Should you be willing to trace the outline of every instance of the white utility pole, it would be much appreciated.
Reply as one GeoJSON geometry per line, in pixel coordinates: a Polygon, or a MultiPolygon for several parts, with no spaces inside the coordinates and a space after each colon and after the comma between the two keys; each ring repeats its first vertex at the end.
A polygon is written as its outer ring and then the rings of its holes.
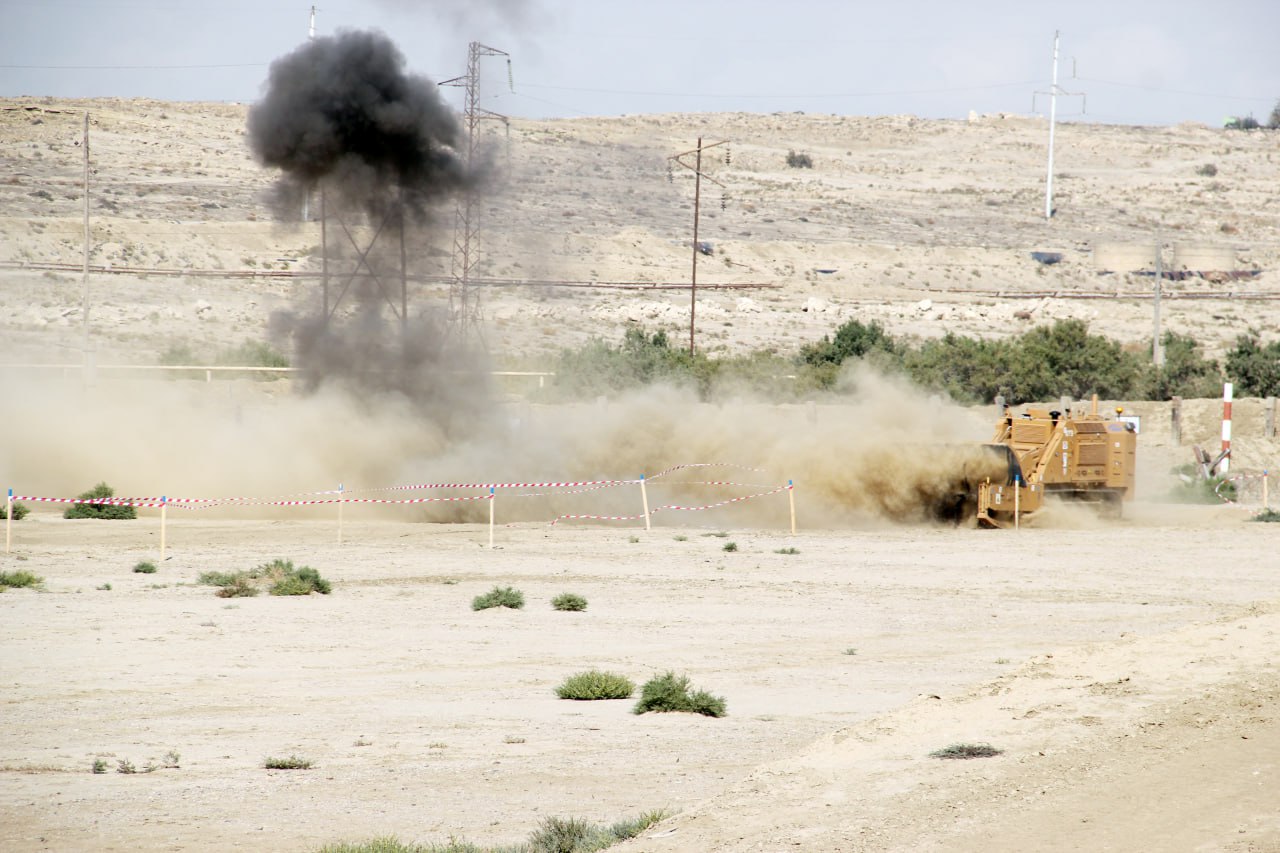
{"type": "Polygon", "coordinates": [[[1052,201],[1053,177],[1054,141],[1056,121],[1056,101],[1058,86],[1059,32],[1055,31],[1053,51],[1051,88],[1050,93],[1050,107],[1048,157],[1046,184],[1045,217],[1050,220],[1053,214],[1052,201]]]}
{"type": "Polygon", "coordinates": [[[86,110],[83,119],[83,135],[82,139],[83,159],[83,262],[82,285],[82,320],[83,346],[86,374],[89,370],[90,355],[89,350],[89,268],[91,247],[89,182],[90,170],[89,143],[89,114],[86,110]]]}
{"type": "MultiPolygon", "coordinates": [[[[1059,32],[1055,30],[1052,59],[1051,89],[1047,92],[1038,92],[1034,94],[1049,94],[1050,100],[1049,132],[1045,206],[1045,217],[1048,221],[1052,218],[1054,210],[1052,201],[1054,169],[1054,144],[1056,124],[1056,99],[1059,94],[1069,96],[1079,95],[1083,98],[1083,93],[1074,93],[1063,90],[1058,84],[1059,44],[1059,32]]],[[[1035,110],[1034,95],[1033,93],[1033,113],[1035,110]]]]}

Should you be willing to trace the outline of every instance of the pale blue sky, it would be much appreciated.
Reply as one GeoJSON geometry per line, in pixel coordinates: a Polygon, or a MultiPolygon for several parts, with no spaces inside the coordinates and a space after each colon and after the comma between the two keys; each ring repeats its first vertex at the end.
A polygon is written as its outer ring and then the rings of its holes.
{"type": "MultiPolygon", "coordinates": [[[[1280,68],[1275,45],[1280,33],[1280,0],[1132,0],[1041,2],[1035,0],[852,2],[721,0],[318,0],[317,33],[324,36],[340,28],[371,28],[385,31],[406,55],[408,68],[437,81],[464,73],[468,42],[475,40],[510,52],[516,93],[508,91],[506,64],[487,59],[482,67],[482,105],[497,112],[530,117],[745,110],[963,118],[970,111],[1031,113],[1034,91],[1049,89],[1053,31],[1062,30],[1060,86],[1087,94],[1085,120],[1138,124],[1168,124],[1190,119],[1217,125],[1225,116],[1251,114],[1264,121],[1280,96],[1280,68]]],[[[0,0],[0,98],[22,95],[151,97],[161,99],[253,102],[259,95],[271,61],[306,39],[310,3],[276,0],[0,0]]],[[[1079,119],[1080,98],[1059,101],[1061,118],[1079,119]]],[[[445,89],[447,99],[460,105],[460,90],[445,89]]],[[[1036,112],[1047,112],[1047,98],[1037,98],[1036,112]]]]}

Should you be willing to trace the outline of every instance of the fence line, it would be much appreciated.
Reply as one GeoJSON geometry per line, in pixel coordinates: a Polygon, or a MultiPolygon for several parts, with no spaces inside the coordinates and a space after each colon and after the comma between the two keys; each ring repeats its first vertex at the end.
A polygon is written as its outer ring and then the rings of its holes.
{"type": "MultiPolygon", "coordinates": [[[[172,508],[191,510],[209,510],[225,507],[241,508],[263,506],[289,507],[308,506],[337,508],[338,540],[342,545],[343,509],[347,504],[385,505],[413,505],[440,502],[460,502],[489,501],[489,547],[494,548],[497,490],[548,489],[562,490],[518,493],[509,496],[521,498],[576,495],[622,486],[640,486],[643,513],[633,515],[563,514],[551,520],[552,527],[564,520],[644,521],[646,531],[651,528],[651,518],[660,512],[703,511],[787,492],[790,512],[790,532],[795,534],[794,482],[789,480],[785,485],[775,487],[716,480],[685,482],[670,481],[656,484],[669,487],[682,486],[759,488],[763,491],[699,505],[666,503],[650,509],[646,489],[646,476],[630,479],[479,482],[447,482],[348,490],[343,486],[333,489],[303,492],[272,498],[236,497],[213,498],[195,497],[71,498],[35,495],[16,495],[11,487],[7,494],[5,531],[5,553],[10,553],[15,504],[20,501],[77,505],[118,506],[160,509],[161,556],[163,561],[167,536],[167,509],[172,508]],[[477,495],[405,497],[349,497],[353,492],[428,491],[441,489],[486,489],[487,493],[477,495]]],[[[718,467],[754,471],[762,469],[727,463],[691,463],[667,468],[649,480],[677,470],[718,467]]]]}

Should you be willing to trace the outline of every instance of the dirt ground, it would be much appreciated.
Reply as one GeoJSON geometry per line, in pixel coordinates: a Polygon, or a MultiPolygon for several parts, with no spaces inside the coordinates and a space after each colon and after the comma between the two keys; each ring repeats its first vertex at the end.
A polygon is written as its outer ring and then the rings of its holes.
{"type": "MultiPolygon", "coordinates": [[[[244,142],[245,105],[11,98],[0,106],[0,485],[23,495],[67,498],[104,479],[122,495],[267,496],[354,485],[630,478],[677,464],[731,462],[735,493],[696,482],[654,500],[690,504],[774,489],[794,477],[799,531],[790,535],[785,491],[697,513],[663,509],[648,532],[637,522],[551,521],[558,513],[638,514],[635,490],[589,492],[524,508],[502,495],[492,551],[482,502],[426,510],[348,506],[340,545],[333,507],[170,511],[157,574],[130,571],[160,553],[157,510],[121,523],[62,520],[55,504],[32,502],[0,567],[44,576],[44,588],[1,593],[0,850],[311,850],[327,842],[394,833],[404,840],[518,843],[547,815],[611,822],[657,808],[675,813],[623,851],[1099,850],[1280,851],[1277,525],[1251,523],[1262,471],[1280,469],[1280,442],[1265,436],[1266,400],[1236,400],[1233,464],[1243,504],[1193,507],[1162,503],[1194,446],[1219,447],[1221,401],[1185,400],[1178,440],[1169,403],[1105,401],[1141,418],[1137,502],[1114,524],[1062,507],[1017,533],[894,523],[886,510],[936,473],[925,447],[987,440],[991,407],[965,409],[863,371],[831,397],[787,407],[756,399],[704,406],[673,390],[570,406],[531,405],[517,384],[478,422],[447,432],[403,401],[298,393],[291,381],[163,381],[110,368],[155,363],[176,346],[204,364],[246,341],[272,341],[271,314],[316,302],[320,227],[271,207],[272,174],[253,161],[244,142]],[[643,680],[671,669],[727,700],[726,718],[633,714],[631,701],[568,702],[553,695],[565,677],[592,667],[643,680]],[[247,569],[278,557],[313,566],[335,585],[329,597],[224,599],[194,582],[201,571],[247,569]],[[83,112],[91,113],[90,278],[84,287],[83,112]],[[523,590],[525,609],[471,612],[471,599],[499,584],[523,590]],[[929,756],[956,743],[990,743],[1000,755],[967,762],[929,756]],[[263,760],[295,754],[316,763],[309,771],[266,771],[263,760]],[[557,613],[548,602],[563,591],[588,598],[585,613],[557,613]],[[118,762],[162,764],[172,751],[179,766],[121,775],[118,762]]],[[[483,212],[484,324],[495,367],[537,371],[593,335],[616,343],[633,323],[685,340],[688,292],[566,286],[688,280],[693,187],[666,164],[700,136],[733,141],[703,204],[699,282],[753,287],[698,293],[699,346],[714,353],[796,349],[856,317],[913,340],[957,333],[1004,337],[1053,319],[1074,318],[1136,350],[1151,340],[1151,279],[1132,258],[1159,241],[1167,264],[1201,253],[1247,276],[1167,282],[1163,327],[1196,337],[1215,358],[1251,328],[1269,343],[1280,328],[1274,133],[1073,124],[1058,126],[1056,217],[1043,221],[1044,122],[1004,114],[951,123],[889,117],[718,114],[513,122],[491,149],[501,177],[483,212]],[[787,168],[789,150],[812,154],[813,169],[787,168]],[[1043,249],[1064,255],[1051,267],[1030,259],[1043,249]],[[1107,251],[1131,258],[1106,271],[1107,251]]],[[[448,207],[406,239],[414,276],[448,275],[448,207]]],[[[414,280],[410,305],[439,305],[448,285],[414,280]]]]}
{"type": "Polygon", "coordinates": [[[45,576],[45,591],[11,590],[2,594],[6,738],[0,753],[0,845],[9,850],[310,849],[326,842],[392,833],[406,840],[515,843],[548,814],[608,822],[659,807],[678,813],[630,850],[1135,849],[1271,850],[1280,845],[1280,818],[1272,795],[1280,772],[1274,532],[1236,510],[1135,506],[1128,521],[1088,530],[886,529],[787,533],[781,505],[779,529],[735,529],[728,509],[692,528],[500,525],[491,551],[485,526],[348,521],[338,546],[336,521],[168,521],[168,557],[155,575],[130,572],[136,561],[157,556],[159,521],[74,522],[40,511],[15,525],[15,550],[4,565],[45,576]],[[567,702],[552,692],[566,676],[596,667],[641,680],[672,668],[727,700],[727,718],[631,714],[631,701],[567,702]],[[199,572],[249,567],[279,555],[315,567],[335,585],[329,597],[223,599],[193,582],[199,572]],[[498,584],[523,590],[525,609],[470,611],[469,600],[498,584]],[[958,742],[996,745],[1002,755],[968,762],[931,759],[928,753],[958,742]],[[133,776],[115,772],[118,760],[159,763],[173,749],[181,766],[133,776]],[[296,754],[316,762],[311,771],[265,771],[264,758],[296,754]],[[555,612],[549,599],[569,590],[589,599],[584,613],[555,612]]]}

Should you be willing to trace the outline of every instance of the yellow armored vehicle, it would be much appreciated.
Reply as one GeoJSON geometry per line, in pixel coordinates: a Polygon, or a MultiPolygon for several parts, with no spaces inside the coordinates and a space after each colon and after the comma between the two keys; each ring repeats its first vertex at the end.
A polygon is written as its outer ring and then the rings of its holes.
{"type": "Polygon", "coordinates": [[[993,442],[986,447],[1007,461],[1007,475],[1002,482],[989,477],[978,484],[977,516],[980,527],[1015,527],[1022,516],[1042,508],[1047,495],[1095,503],[1105,515],[1119,517],[1123,501],[1133,499],[1136,456],[1136,433],[1132,423],[1120,419],[1121,410],[1117,408],[1115,417],[1098,415],[1096,397],[1089,413],[1031,408],[1016,416],[1008,407],[997,426],[993,442]]]}

